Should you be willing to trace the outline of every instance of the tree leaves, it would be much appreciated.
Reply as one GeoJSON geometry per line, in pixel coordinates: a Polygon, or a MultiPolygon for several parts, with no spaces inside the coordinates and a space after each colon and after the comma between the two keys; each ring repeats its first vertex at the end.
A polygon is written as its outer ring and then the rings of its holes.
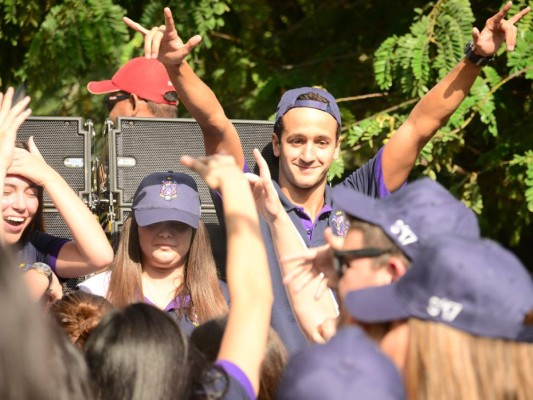
{"type": "MultiPolygon", "coordinates": [[[[531,12],[520,22],[516,48],[514,52],[498,54],[497,62],[484,68],[482,74],[475,82],[469,94],[444,127],[440,129],[432,140],[421,152],[413,176],[422,175],[444,182],[469,206],[480,215],[482,225],[489,235],[496,237],[504,233],[510,245],[519,245],[521,234],[531,222],[531,215],[526,214],[533,211],[533,152],[529,150],[532,140],[510,141],[510,125],[500,124],[498,116],[505,118],[513,106],[515,114],[522,107],[525,113],[531,113],[531,102],[512,105],[498,96],[503,86],[515,79],[533,79],[533,34],[531,30],[533,16],[531,12]],[[487,190],[495,179],[505,175],[505,191],[487,190]],[[511,211],[517,217],[507,225],[493,216],[495,212],[502,216],[511,211]],[[516,210],[516,201],[527,205],[516,210]],[[501,144],[495,146],[493,140],[496,136],[501,144]],[[501,195],[509,196],[513,202],[504,200],[501,195]],[[482,215],[488,208],[491,214],[482,215]],[[502,131],[506,133],[506,137],[501,139],[502,131]]],[[[430,87],[447,74],[463,56],[463,47],[470,39],[474,17],[468,0],[441,0],[415,10],[416,14],[407,33],[391,35],[383,41],[374,54],[373,64],[376,84],[381,90],[390,90],[389,98],[422,97],[430,87]]],[[[346,148],[360,151],[381,146],[407,116],[407,109],[394,118],[394,124],[383,124],[383,120],[392,116],[379,112],[345,127],[345,155],[349,153],[346,148]]],[[[511,16],[525,6],[526,1],[522,1],[510,12],[511,16]]]]}

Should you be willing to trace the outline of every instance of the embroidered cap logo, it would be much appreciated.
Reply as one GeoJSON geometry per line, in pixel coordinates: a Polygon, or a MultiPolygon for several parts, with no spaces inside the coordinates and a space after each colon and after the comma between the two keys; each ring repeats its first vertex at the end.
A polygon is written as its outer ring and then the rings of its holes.
{"type": "Polygon", "coordinates": [[[455,302],[445,298],[441,298],[436,296],[429,297],[428,305],[426,310],[429,315],[433,317],[441,317],[445,321],[450,322],[454,321],[459,314],[462,311],[463,307],[462,303],[455,302]]]}
{"type": "Polygon", "coordinates": [[[349,226],[349,224],[347,220],[346,221],[345,213],[341,211],[336,211],[335,214],[332,219],[332,224],[336,234],[340,237],[345,237],[347,233],[349,226]]]}
{"type": "Polygon", "coordinates": [[[164,198],[167,202],[177,197],[177,182],[169,176],[164,180],[161,183],[160,197],[164,198]]]}
{"type": "Polygon", "coordinates": [[[390,228],[390,232],[398,237],[398,241],[399,241],[401,245],[408,245],[414,243],[418,241],[418,237],[411,229],[403,220],[396,220],[390,228]]]}

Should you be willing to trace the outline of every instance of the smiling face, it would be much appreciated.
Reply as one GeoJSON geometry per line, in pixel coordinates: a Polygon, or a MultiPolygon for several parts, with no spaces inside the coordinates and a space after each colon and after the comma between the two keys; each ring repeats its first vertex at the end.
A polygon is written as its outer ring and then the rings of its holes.
{"type": "Polygon", "coordinates": [[[143,264],[143,268],[150,268],[165,269],[176,268],[184,265],[190,248],[193,231],[193,228],[186,224],[174,221],[166,221],[142,227],[138,227],[139,240],[142,256],[143,264]]]}
{"type": "Polygon", "coordinates": [[[15,244],[19,241],[27,227],[31,224],[39,208],[39,189],[34,183],[22,177],[11,175],[6,175],[2,203],[2,208],[4,232],[4,237],[7,244],[11,245],[15,244]]]}
{"type": "Polygon", "coordinates": [[[274,154],[278,157],[280,166],[279,177],[280,186],[289,190],[313,189],[326,183],[327,174],[331,164],[338,156],[340,142],[336,139],[338,123],[330,114],[317,109],[304,107],[298,107],[290,110],[283,116],[283,131],[280,138],[274,134],[273,139],[274,154]]]}

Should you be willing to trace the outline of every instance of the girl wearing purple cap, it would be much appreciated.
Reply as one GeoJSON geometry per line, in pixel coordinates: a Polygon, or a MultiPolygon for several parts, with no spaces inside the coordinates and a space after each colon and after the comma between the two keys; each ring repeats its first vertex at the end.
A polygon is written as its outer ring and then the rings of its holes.
{"type": "MultiPolygon", "coordinates": [[[[224,332],[214,364],[207,364],[198,357],[198,352],[181,329],[163,312],[146,304],[133,304],[108,314],[93,332],[86,345],[86,355],[96,391],[96,399],[136,398],[165,399],[212,399],[251,400],[256,398],[259,390],[261,366],[266,350],[273,296],[266,254],[253,197],[246,179],[233,158],[228,156],[215,156],[198,160],[187,157],[182,157],[182,163],[202,175],[211,189],[220,191],[225,200],[224,211],[226,219],[227,245],[227,275],[231,304],[224,332]]],[[[138,216],[142,222],[147,215],[141,212],[138,216]]],[[[140,204],[135,203],[136,211],[143,210],[140,204]]],[[[150,181],[145,184],[140,192],[150,186],[150,181]]],[[[182,196],[185,189],[181,188],[182,196]]]]}
{"type": "Polygon", "coordinates": [[[82,290],[105,297],[117,307],[121,307],[141,301],[155,306],[167,312],[174,318],[188,335],[200,323],[223,314],[227,311],[227,303],[224,296],[225,284],[218,279],[216,267],[207,230],[200,218],[200,200],[197,186],[193,178],[186,174],[173,172],[162,172],[149,175],[142,180],[133,198],[133,212],[124,224],[112,270],[91,278],[79,285],[82,290]]]}

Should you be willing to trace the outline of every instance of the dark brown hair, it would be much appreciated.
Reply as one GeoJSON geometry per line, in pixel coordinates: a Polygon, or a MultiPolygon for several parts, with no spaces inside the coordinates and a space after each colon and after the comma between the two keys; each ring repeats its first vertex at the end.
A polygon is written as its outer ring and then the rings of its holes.
{"type": "MultiPolygon", "coordinates": [[[[331,104],[328,100],[322,96],[316,93],[312,92],[307,92],[309,93],[304,93],[298,96],[296,100],[311,100],[316,101],[327,104],[331,104]]],[[[281,140],[281,135],[284,129],[283,122],[283,117],[281,117],[275,122],[273,130],[276,135],[277,135],[279,140],[281,140]]],[[[340,127],[337,122],[336,140],[338,141],[340,137],[340,127]]]]}
{"type": "MultiPolygon", "coordinates": [[[[42,186],[36,186],[38,195],[38,206],[37,210],[30,223],[26,228],[21,237],[21,240],[26,240],[31,233],[35,231],[45,232],[44,223],[43,213],[44,201],[44,191],[42,186]]],[[[17,141],[15,144],[16,147],[29,151],[29,148],[27,142],[17,141]]]]}
{"type": "MultiPolygon", "coordinates": [[[[261,365],[260,386],[257,400],[272,400],[276,398],[276,392],[286,365],[288,360],[288,354],[284,345],[279,336],[273,328],[270,328],[265,356],[261,365]]],[[[213,362],[216,360],[227,323],[227,316],[207,321],[193,331],[191,337],[191,341],[204,355],[208,361],[213,362]]]]}

